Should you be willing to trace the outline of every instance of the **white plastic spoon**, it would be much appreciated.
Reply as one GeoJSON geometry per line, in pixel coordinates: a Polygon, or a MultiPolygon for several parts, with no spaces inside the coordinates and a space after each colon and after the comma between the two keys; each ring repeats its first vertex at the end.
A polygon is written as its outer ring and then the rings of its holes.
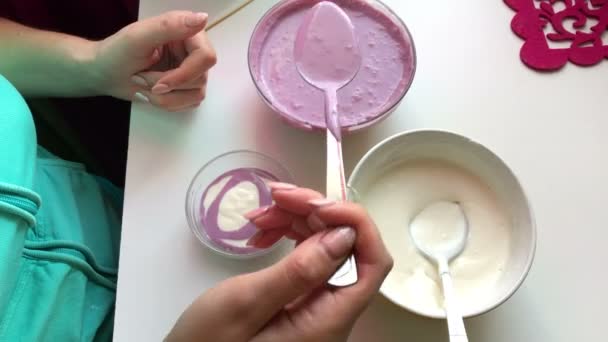
{"type": "Polygon", "coordinates": [[[444,299],[444,308],[446,312],[449,334],[451,342],[468,342],[466,331],[459,305],[455,297],[449,266],[450,262],[463,252],[468,238],[468,221],[464,212],[458,203],[446,201],[437,201],[428,206],[415,216],[409,225],[410,236],[418,250],[427,258],[434,262],[437,266],[442,283],[444,299]]]}

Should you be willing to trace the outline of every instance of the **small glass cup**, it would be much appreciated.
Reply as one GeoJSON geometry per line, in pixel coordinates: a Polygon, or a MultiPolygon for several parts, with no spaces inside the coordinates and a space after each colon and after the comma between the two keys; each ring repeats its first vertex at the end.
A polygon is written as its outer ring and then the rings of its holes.
{"type": "Polygon", "coordinates": [[[270,190],[267,186],[267,181],[276,181],[293,183],[292,177],[288,170],[275,160],[265,154],[247,150],[238,150],[222,154],[207,162],[196,174],[189,187],[186,198],[186,215],[189,226],[192,232],[201,243],[219,255],[237,259],[249,259],[267,254],[278,247],[284,240],[279,241],[270,247],[262,249],[250,247],[239,247],[235,248],[220,242],[210,237],[204,224],[202,206],[207,189],[228,172],[238,169],[251,169],[260,170],[260,174],[268,175],[265,179],[257,178],[270,194],[270,190]]]}

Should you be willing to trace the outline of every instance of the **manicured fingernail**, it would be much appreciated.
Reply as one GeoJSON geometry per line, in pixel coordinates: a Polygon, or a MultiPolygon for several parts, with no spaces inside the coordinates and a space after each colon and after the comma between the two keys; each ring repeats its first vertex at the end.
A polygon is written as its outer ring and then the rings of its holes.
{"type": "Polygon", "coordinates": [[[322,198],[318,199],[313,199],[308,201],[307,203],[315,207],[320,208],[330,206],[336,203],[335,201],[325,198],[322,198]]]}
{"type": "Polygon", "coordinates": [[[247,241],[246,245],[249,246],[255,246],[260,240],[263,236],[265,231],[259,230],[247,241]]]}
{"type": "Polygon", "coordinates": [[[327,249],[332,256],[337,259],[340,259],[346,256],[352,249],[355,243],[356,239],[356,233],[354,229],[350,227],[339,227],[327,232],[320,240],[321,243],[324,244],[327,249]]]}
{"type": "Polygon", "coordinates": [[[280,182],[269,182],[268,185],[273,191],[286,190],[292,190],[297,189],[297,186],[292,184],[280,182]]]}
{"type": "Polygon", "coordinates": [[[310,228],[313,232],[317,232],[325,230],[328,226],[321,220],[317,214],[313,212],[313,213],[308,216],[307,221],[308,224],[310,228]]]}
{"type": "Polygon", "coordinates": [[[136,92],[134,95],[134,100],[141,102],[149,103],[150,101],[148,97],[147,96],[140,92],[136,92]]]}
{"type": "Polygon", "coordinates": [[[131,77],[131,81],[135,84],[144,87],[148,88],[148,84],[147,82],[144,78],[138,75],[134,75],[131,77]]]}
{"type": "Polygon", "coordinates": [[[187,16],[186,15],[185,22],[186,26],[191,27],[196,27],[201,25],[207,21],[208,15],[207,13],[201,13],[203,12],[199,13],[193,13],[187,16]]]}
{"type": "Polygon", "coordinates": [[[252,221],[266,214],[270,208],[270,206],[265,206],[253,210],[244,214],[244,217],[250,221],[252,221]]]}
{"type": "Polygon", "coordinates": [[[151,89],[154,94],[159,94],[157,95],[168,93],[170,90],[169,86],[166,84],[162,83],[158,83],[151,89]]]}

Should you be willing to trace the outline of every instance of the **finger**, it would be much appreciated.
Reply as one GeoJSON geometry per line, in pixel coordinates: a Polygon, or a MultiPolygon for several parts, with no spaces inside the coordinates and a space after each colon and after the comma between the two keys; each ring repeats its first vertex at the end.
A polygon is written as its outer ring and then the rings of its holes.
{"type": "Polygon", "coordinates": [[[315,233],[318,232],[322,231],[328,228],[324,221],[322,221],[314,211],[307,217],[306,221],[311,231],[315,233]]]}
{"type": "MultiPolygon", "coordinates": [[[[150,89],[163,77],[167,74],[167,71],[145,71],[138,73],[132,77],[132,81],[136,84],[145,88],[150,89]]],[[[189,81],[174,88],[174,90],[185,90],[198,89],[206,86],[209,73],[205,72],[197,78],[193,80],[189,81]]]]}
{"type": "Polygon", "coordinates": [[[199,32],[203,30],[207,23],[208,17],[207,13],[195,13],[188,11],[171,11],[158,16],[142,20],[134,23],[128,26],[124,29],[124,37],[125,51],[133,51],[137,56],[142,57],[148,56],[157,48],[170,42],[175,41],[184,40],[195,35],[199,32]]]}
{"type": "Polygon", "coordinates": [[[285,233],[289,237],[295,240],[303,240],[313,235],[315,231],[323,230],[320,227],[323,223],[318,220],[310,225],[306,218],[293,213],[293,210],[304,214],[312,211],[313,207],[307,203],[308,200],[322,198],[322,195],[312,190],[302,188],[298,188],[294,185],[290,184],[275,182],[269,183],[274,199],[279,201],[271,207],[257,209],[244,215],[249,219],[261,230],[265,230],[289,227],[294,234],[285,233]],[[281,203],[291,209],[291,212],[278,206],[281,203]]]}
{"type": "Polygon", "coordinates": [[[144,95],[142,90],[137,92],[135,92],[132,98],[132,102],[146,103],[150,103],[148,96],[144,95]]]}
{"type": "Polygon", "coordinates": [[[298,234],[304,238],[308,238],[314,234],[312,230],[310,228],[308,224],[306,219],[301,217],[296,217],[293,221],[291,226],[291,230],[298,233],[298,234]]]}
{"type": "Polygon", "coordinates": [[[255,210],[246,214],[245,217],[250,218],[251,222],[255,224],[259,229],[264,230],[274,229],[283,227],[287,227],[291,225],[294,219],[294,215],[274,205],[259,215],[257,215],[258,209],[255,210]]]}
{"type": "Polygon", "coordinates": [[[285,306],[285,311],[295,312],[299,310],[303,307],[307,305],[310,301],[314,301],[317,297],[322,295],[327,289],[323,287],[319,287],[311,292],[300,296],[290,303],[285,306]]]}
{"type": "Polygon", "coordinates": [[[265,230],[260,230],[249,239],[247,243],[248,246],[252,246],[258,248],[266,248],[270,247],[280,240],[285,234],[289,230],[286,228],[281,228],[277,229],[265,230]]]}
{"type": "Polygon", "coordinates": [[[168,44],[169,48],[170,53],[171,52],[173,59],[177,64],[175,67],[179,66],[183,60],[187,57],[188,53],[184,45],[183,41],[173,41],[168,44]]]}
{"type": "Polygon", "coordinates": [[[205,33],[201,32],[188,41],[197,41],[189,44],[193,44],[191,49],[187,48],[188,56],[182,62],[179,67],[168,71],[166,75],[160,79],[153,89],[155,91],[164,91],[174,89],[182,84],[196,79],[217,63],[217,57],[215,52],[205,33]]]}
{"type": "Polygon", "coordinates": [[[192,105],[185,105],[181,107],[177,107],[169,111],[174,112],[185,112],[193,110],[199,107],[201,103],[196,103],[192,105]]]}
{"type": "Polygon", "coordinates": [[[151,93],[150,91],[142,91],[141,93],[146,96],[151,104],[168,111],[179,111],[186,108],[200,104],[205,99],[205,89],[197,89],[193,90],[176,90],[169,93],[160,95],[151,93]]]}
{"type": "Polygon", "coordinates": [[[315,209],[315,214],[328,226],[351,226],[357,231],[357,239],[354,246],[354,251],[357,260],[359,279],[355,285],[336,290],[336,294],[353,304],[343,306],[351,314],[356,315],[362,310],[377,292],[385,278],[392,268],[393,262],[392,258],[388,252],[375,225],[365,210],[361,206],[351,203],[336,203],[315,209]]]}
{"type": "Polygon", "coordinates": [[[287,230],[285,234],[285,237],[291,240],[298,241],[304,240],[306,238],[293,230],[287,230]]]}
{"type": "Polygon", "coordinates": [[[264,224],[264,226],[258,225],[256,226],[261,230],[266,231],[268,230],[283,229],[287,238],[298,241],[306,239],[314,234],[312,230],[308,226],[306,220],[300,217],[291,217],[284,221],[291,221],[291,225],[287,224],[283,224],[283,220],[279,219],[275,219],[271,213],[270,216],[254,220],[255,223],[259,220],[269,222],[264,224]]]}
{"type": "Polygon", "coordinates": [[[348,202],[339,202],[315,208],[314,213],[325,225],[332,227],[341,226],[350,226],[356,229],[358,234],[358,239],[355,248],[361,248],[359,259],[364,263],[370,263],[374,264],[384,262],[388,254],[388,252],[374,223],[364,208],[359,205],[348,202]]]}
{"type": "MultiPolygon", "coordinates": [[[[283,233],[282,237],[292,240],[296,242],[305,240],[306,238],[302,236],[298,233],[289,229],[280,229],[283,233]]],[[[254,247],[261,248],[266,248],[264,247],[260,247],[256,245],[254,245],[254,247]]],[[[280,240],[280,238],[276,240],[276,241],[280,240]]],[[[269,245],[272,246],[272,245],[273,244],[269,245]]]]}
{"type": "Polygon", "coordinates": [[[313,208],[308,202],[310,200],[323,198],[323,195],[313,190],[304,188],[296,188],[294,189],[273,189],[272,192],[273,198],[277,206],[295,215],[306,216],[310,214],[313,208]]]}
{"type": "Polygon", "coordinates": [[[319,233],[304,241],[289,255],[278,263],[261,271],[247,275],[244,280],[248,285],[248,291],[252,291],[247,296],[255,299],[254,307],[247,323],[259,329],[263,326],[289,303],[323,285],[330,277],[347,256],[356,241],[356,232],[353,228],[334,229],[328,233],[319,233]]]}

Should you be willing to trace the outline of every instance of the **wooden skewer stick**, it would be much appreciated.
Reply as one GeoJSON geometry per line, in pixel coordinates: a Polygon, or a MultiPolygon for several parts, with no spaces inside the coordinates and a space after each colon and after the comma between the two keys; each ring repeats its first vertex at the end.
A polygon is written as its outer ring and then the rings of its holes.
{"type": "Polygon", "coordinates": [[[208,31],[219,24],[238,12],[239,11],[255,0],[246,0],[246,1],[230,11],[219,18],[208,24],[205,30],[208,31]]]}

